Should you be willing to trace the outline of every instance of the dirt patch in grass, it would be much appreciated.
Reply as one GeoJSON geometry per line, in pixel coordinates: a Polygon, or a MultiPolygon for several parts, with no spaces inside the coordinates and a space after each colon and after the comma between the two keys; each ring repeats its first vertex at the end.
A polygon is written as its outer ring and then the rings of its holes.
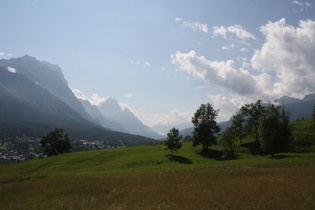
{"type": "Polygon", "coordinates": [[[18,164],[19,163],[0,163],[0,169],[4,168],[18,164]]]}

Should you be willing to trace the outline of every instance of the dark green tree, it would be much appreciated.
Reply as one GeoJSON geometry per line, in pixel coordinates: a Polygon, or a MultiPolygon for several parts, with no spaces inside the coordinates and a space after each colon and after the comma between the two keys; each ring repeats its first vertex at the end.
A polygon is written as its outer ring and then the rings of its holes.
{"type": "Polygon", "coordinates": [[[70,136],[66,132],[65,135],[63,129],[59,128],[56,128],[56,129],[50,132],[41,138],[40,143],[44,149],[44,154],[48,156],[58,155],[61,154],[71,152],[72,149],[71,140],[70,136]]]}
{"type": "Polygon", "coordinates": [[[193,138],[189,135],[188,135],[183,138],[183,142],[190,142],[192,139],[193,138]]]}
{"type": "Polygon", "coordinates": [[[232,127],[228,127],[221,135],[221,138],[219,138],[218,143],[218,144],[221,148],[222,154],[222,158],[227,159],[232,159],[236,157],[235,148],[236,147],[235,140],[235,132],[232,127]]]}
{"type": "Polygon", "coordinates": [[[263,152],[271,154],[273,157],[277,153],[285,151],[292,139],[292,130],[289,124],[289,115],[284,109],[279,106],[271,104],[266,110],[265,114],[259,119],[258,135],[259,139],[260,147],[263,152]]]}
{"type": "Polygon", "coordinates": [[[244,104],[246,105],[242,106],[240,110],[241,112],[244,116],[246,120],[246,129],[249,131],[254,131],[256,141],[259,145],[258,136],[259,118],[264,115],[265,111],[265,109],[262,104],[261,100],[258,100],[257,102],[249,104],[244,104]]]}
{"type": "Polygon", "coordinates": [[[217,125],[216,118],[218,114],[219,110],[214,110],[211,104],[207,103],[209,104],[201,104],[201,105],[192,118],[192,123],[194,124],[195,128],[194,128],[192,140],[193,140],[193,146],[197,146],[202,143],[203,148],[202,152],[207,152],[209,148],[209,146],[216,144],[216,140],[215,135],[216,134],[220,132],[220,127],[217,125]]]}
{"type": "Polygon", "coordinates": [[[179,135],[179,130],[175,128],[172,128],[167,134],[168,138],[164,141],[164,150],[168,150],[171,151],[173,157],[173,152],[178,150],[180,149],[182,145],[180,141],[181,141],[182,137],[182,136],[179,135]]]}
{"type": "Polygon", "coordinates": [[[235,115],[233,115],[232,125],[230,126],[231,131],[230,132],[234,134],[235,138],[236,136],[240,142],[241,147],[242,145],[242,139],[245,138],[246,134],[246,128],[245,124],[246,122],[244,114],[243,114],[241,110],[237,111],[235,115]]]}
{"type": "Polygon", "coordinates": [[[313,108],[312,117],[315,121],[315,105],[313,108]]]}

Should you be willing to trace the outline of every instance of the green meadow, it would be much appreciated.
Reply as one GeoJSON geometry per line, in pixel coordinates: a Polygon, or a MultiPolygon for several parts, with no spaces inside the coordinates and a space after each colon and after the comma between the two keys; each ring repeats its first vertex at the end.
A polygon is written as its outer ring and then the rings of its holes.
{"type": "MultiPolygon", "coordinates": [[[[269,155],[262,156],[252,154],[250,147],[237,147],[238,158],[233,160],[221,160],[218,146],[211,148],[211,153],[206,155],[201,153],[201,147],[192,147],[190,142],[184,143],[181,149],[171,157],[169,153],[163,150],[163,145],[129,147],[116,149],[71,153],[15,164],[0,164],[0,209],[315,209],[315,123],[311,119],[293,123],[295,139],[289,153],[279,153],[273,158],[269,155]]],[[[248,138],[244,140],[244,145],[250,145],[254,138],[248,138]]]]}

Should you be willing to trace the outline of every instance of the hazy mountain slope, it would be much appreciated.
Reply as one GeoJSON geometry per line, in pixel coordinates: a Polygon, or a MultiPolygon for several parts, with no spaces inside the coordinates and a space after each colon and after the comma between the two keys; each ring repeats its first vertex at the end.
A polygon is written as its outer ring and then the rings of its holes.
{"type": "Polygon", "coordinates": [[[51,64],[47,62],[39,62],[36,58],[26,55],[19,58],[7,60],[0,60],[0,66],[6,68],[10,67],[15,69],[16,73],[24,75],[28,78],[34,81],[42,87],[48,90],[70,106],[74,110],[87,120],[94,121],[86,112],[82,105],[74,95],[68,86],[68,85],[60,68],[56,65],[51,64]]]}
{"type": "Polygon", "coordinates": [[[99,110],[105,118],[109,119],[108,120],[116,122],[123,126],[124,130],[126,130],[128,133],[141,135],[152,138],[157,139],[163,138],[163,136],[152,130],[152,129],[145,125],[136,117],[134,115],[129,109],[121,109],[121,108],[116,100],[112,98],[110,98],[107,100],[102,104],[98,107],[99,110]]]}
{"type": "Polygon", "coordinates": [[[312,116],[313,107],[315,106],[315,92],[314,94],[310,94],[303,97],[305,98],[301,99],[294,98],[292,97],[284,96],[274,101],[277,103],[285,107],[286,110],[289,111],[290,115],[290,121],[295,121],[295,120],[304,118],[305,119],[310,119],[312,116]]]}
{"type": "Polygon", "coordinates": [[[98,120],[99,123],[106,128],[116,131],[125,132],[125,133],[127,132],[123,127],[123,126],[116,122],[112,121],[109,120],[104,117],[96,106],[92,105],[88,100],[80,100],[87,113],[92,117],[98,120]]]}
{"type": "Polygon", "coordinates": [[[69,87],[59,66],[43,61],[42,62],[31,56],[26,55],[22,57],[8,60],[0,60],[0,66],[7,67],[14,68],[17,73],[25,75],[28,78],[34,81],[42,87],[48,90],[53,94],[66,103],[84,118],[88,120],[113,130],[155,138],[160,138],[161,136],[145,125],[139,120],[128,110],[121,110],[119,106],[107,106],[106,111],[103,110],[102,114],[106,113],[105,117],[96,112],[95,108],[91,105],[82,103],[75,96],[69,87]],[[117,110],[113,109],[117,108],[117,110]]]}
{"type": "Polygon", "coordinates": [[[132,135],[124,133],[110,131],[85,119],[67,104],[36,83],[25,76],[17,73],[11,73],[0,66],[0,99],[1,103],[0,110],[0,137],[5,138],[9,138],[19,136],[25,136],[40,137],[49,131],[57,127],[60,127],[64,129],[75,139],[100,140],[112,142],[116,142],[122,140],[125,145],[139,145],[151,140],[151,139],[140,136],[132,135]]]}
{"type": "MultiPolygon", "coordinates": [[[[76,112],[58,98],[50,93],[48,90],[44,89],[33,81],[23,75],[11,73],[0,67],[0,94],[1,104],[0,111],[2,120],[1,125],[3,125],[7,122],[25,122],[39,124],[48,128],[59,127],[64,127],[66,128],[83,124],[90,123],[83,118],[76,112]]],[[[28,126],[26,123],[24,127],[28,126]]]]}

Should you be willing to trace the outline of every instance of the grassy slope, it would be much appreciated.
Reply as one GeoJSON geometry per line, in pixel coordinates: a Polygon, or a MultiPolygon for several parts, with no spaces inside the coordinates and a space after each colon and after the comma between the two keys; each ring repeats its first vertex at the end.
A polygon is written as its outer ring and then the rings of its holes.
{"type": "MultiPolygon", "coordinates": [[[[193,148],[190,143],[185,143],[180,151],[176,153],[175,160],[171,160],[166,151],[162,150],[162,145],[154,146],[145,146],[95,151],[73,153],[37,160],[31,161],[0,169],[0,209],[27,208],[31,209],[38,208],[98,209],[103,208],[146,209],[150,208],[177,209],[223,208],[266,209],[288,208],[293,209],[315,209],[315,154],[314,146],[310,146],[302,153],[284,153],[273,159],[268,156],[256,156],[246,153],[246,149],[240,147],[240,158],[236,160],[222,161],[216,160],[217,156],[214,149],[213,156],[203,157],[200,153],[201,148],[193,148]]],[[[311,137],[315,136],[314,121],[308,120],[292,124],[295,126],[294,134],[300,138],[311,137]]]]}

